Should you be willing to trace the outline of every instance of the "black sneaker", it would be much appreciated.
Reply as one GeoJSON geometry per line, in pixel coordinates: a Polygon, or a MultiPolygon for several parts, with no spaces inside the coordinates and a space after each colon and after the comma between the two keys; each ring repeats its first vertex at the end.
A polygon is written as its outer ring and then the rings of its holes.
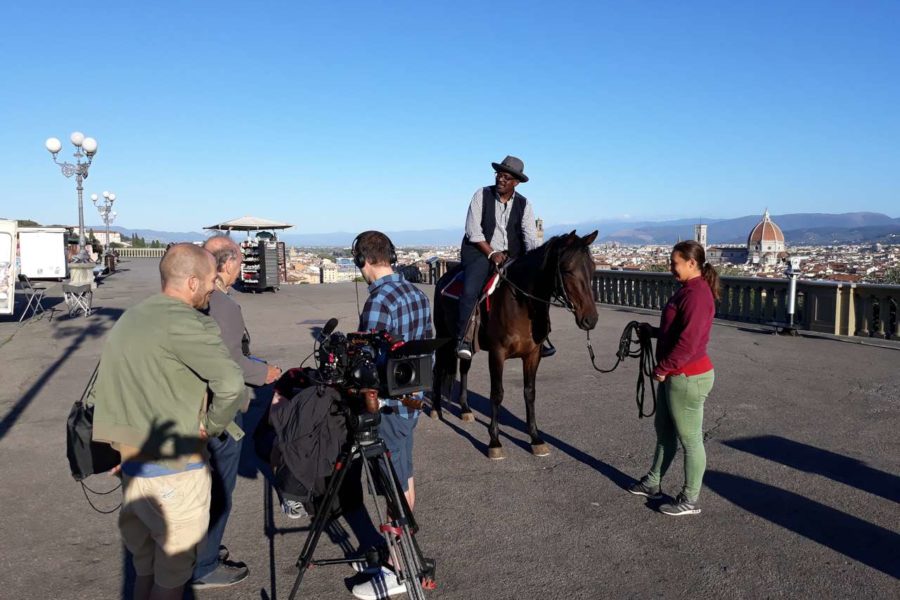
{"type": "Polygon", "coordinates": [[[473,351],[472,344],[466,341],[461,341],[458,347],[457,351],[457,355],[459,359],[466,360],[471,360],[473,355],[473,351]]]}
{"type": "Polygon", "coordinates": [[[688,501],[683,492],[681,492],[672,503],[663,503],[659,508],[661,513],[672,516],[677,516],[699,514],[702,510],[697,506],[696,501],[688,501]]]}
{"type": "Polygon", "coordinates": [[[645,479],[642,479],[626,489],[631,494],[643,496],[654,500],[662,498],[662,495],[660,486],[651,487],[645,484],[645,479]]]}
{"type": "Polygon", "coordinates": [[[225,587],[236,584],[246,579],[249,574],[249,569],[245,566],[232,563],[220,562],[215,570],[202,578],[196,579],[192,582],[192,586],[197,589],[211,589],[225,587]]]}

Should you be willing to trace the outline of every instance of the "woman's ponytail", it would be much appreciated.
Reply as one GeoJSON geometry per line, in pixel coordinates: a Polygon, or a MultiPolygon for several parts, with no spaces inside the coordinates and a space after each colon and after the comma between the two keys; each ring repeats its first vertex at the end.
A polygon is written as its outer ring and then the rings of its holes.
{"type": "Polygon", "coordinates": [[[720,301],[720,287],[718,274],[715,268],[709,263],[705,262],[701,269],[701,276],[709,286],[715,300],[720,301]]]}

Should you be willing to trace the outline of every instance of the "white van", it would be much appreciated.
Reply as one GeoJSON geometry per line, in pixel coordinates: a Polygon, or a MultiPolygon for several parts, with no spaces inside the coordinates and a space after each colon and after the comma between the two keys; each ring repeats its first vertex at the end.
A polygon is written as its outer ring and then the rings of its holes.
{"type": "Polygon", "coordinates": [[[0,220],[0,314],[10,315],[14,313],[15,303],[15,293],[17,277],[16,250],[17,222],[13,220],[0,220]]]}

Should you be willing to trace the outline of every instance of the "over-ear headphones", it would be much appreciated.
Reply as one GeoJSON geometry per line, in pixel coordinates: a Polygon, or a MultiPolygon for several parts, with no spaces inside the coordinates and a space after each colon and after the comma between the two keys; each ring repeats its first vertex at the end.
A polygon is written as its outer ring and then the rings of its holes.
{"type": "Polygon", "coordinates": [[[391,266],[395,265],[398,261],[395,247],[390,239],[384,234],[380,232],[372,230],[361,233],[355,237],[351,245],[351,253],[354,264],[361,270],[364,266],[367,258],[361,254],[358,249],[358,245],[360,238],[364,235],[372,233],[378,234],[384,236],[388,241],[390,248],[389,262],[391,266]]]}

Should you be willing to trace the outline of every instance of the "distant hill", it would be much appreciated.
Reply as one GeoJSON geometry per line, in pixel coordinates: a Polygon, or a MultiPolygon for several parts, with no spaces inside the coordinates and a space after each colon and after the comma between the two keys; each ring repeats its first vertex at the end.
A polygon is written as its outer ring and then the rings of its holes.
{"type": "MultiPolygon", "coordinates": [[[[130,237],[135,234],[142,238],[148,243],[154,240],[157,240],[163,243],[178,242],[185,242],[204,241],[209,235],[197,232],[172,232],[144,229],[130,229],[117,226],[110,226],[110,231],[114,231],[120,233],[123,238],[130,237]]],[[[94,230],[95,233],[105,231],[105,225],[85,225],[86,231],[94,230]]]]}
{"type": "MultiPolygon", "coordinates": [[[[892,218],[880,213],[861,212],[838,214],[816,213],[799,213],[772,215],[772,220],[781,227],[789,244],[821,245],[839,243],[900,243],[900,218],[892,218]]],[[[625,244],[673,244],[680,239],[692,239],[693,226],[699,219],[679,219],[659,222],[646,221],[596,220],[550,226],[545,229],[545,238],[575,230],[584,235],[596,229],[600,231],[598,242],[617,242],[625,244]]],[[[708,239],[711,244],[744,244],[752,228],[761,220],[761,215],[748,215],[732,219],[702,219],[708,226],[708,239]]],[[[464,235],[461,223],[459,228],[386,231],[397,246],[443,246],[459,244],[464,235]]],[[[331,246],[348,247],[357,233],[347,231],[326,233],[285,233],[278,236],[291,246],[331,246]]],[[[148,242],[156,239],[164,243],[184,241],[202,241],[210,234],[199,232],[176,232],[110,227],[126,236],[136,233],[148,242]]],[[[87,228],[101,231],[104,227],[94,225],[87,228]]],[[[243,236],[239,231],[234,236],[243,236]]]]}

